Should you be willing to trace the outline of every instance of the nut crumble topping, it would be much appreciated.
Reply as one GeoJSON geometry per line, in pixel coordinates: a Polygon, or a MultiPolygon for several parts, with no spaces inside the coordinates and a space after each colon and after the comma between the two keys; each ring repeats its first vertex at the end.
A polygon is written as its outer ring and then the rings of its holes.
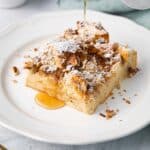
{"type": "Polygon", "coordinates": [[[82,81],[83,85],[84,86],[78,87],[83,89],[86,92],[93,92],[96,86],[100,84],[103,84],[106,80],[110,78],[112,74],[111,69],[117,62],[121,61],[121,57],[118,51],[118,43],[108,43],[108,34],[105,30],[101,25],[102,24],[95,23],[81,22],[77,22],[77,27],[74,29],[69,29],[65,31],[63,35],[54,40],[46,44],[42,47],[38,49],[34,49],[32,53],[27,56],[27,60],[25,63],[24,68],[28,69],[34,72],[42,71],[43,73],[56,75],[63,80],[67,80],[69,79],[75,82],[82,81]]]}

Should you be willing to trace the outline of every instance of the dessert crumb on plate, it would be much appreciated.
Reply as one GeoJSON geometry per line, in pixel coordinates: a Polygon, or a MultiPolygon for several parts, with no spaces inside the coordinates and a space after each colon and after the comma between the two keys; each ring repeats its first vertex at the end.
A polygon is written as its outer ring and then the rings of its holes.
{"type": "Polygon", "coordinates": [[[21,73],[20,72],[18,68],[19,67],[13,66],[12,69],[15,76],[17,76],[21,73]]]}

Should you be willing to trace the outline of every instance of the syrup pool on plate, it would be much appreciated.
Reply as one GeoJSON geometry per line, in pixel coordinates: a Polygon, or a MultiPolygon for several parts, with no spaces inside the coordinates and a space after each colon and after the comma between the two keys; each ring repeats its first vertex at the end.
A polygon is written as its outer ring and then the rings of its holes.
{"type": "Polygon", "coordinates": [[[51,97],[45,93],[41,92],[40,92],[36,94],[35,99],[36,103],[40,105],[42,107],[48,109],[57,109],[62,107],[66,104],[62,101],[57,99],[58,98],[51,97]]]}

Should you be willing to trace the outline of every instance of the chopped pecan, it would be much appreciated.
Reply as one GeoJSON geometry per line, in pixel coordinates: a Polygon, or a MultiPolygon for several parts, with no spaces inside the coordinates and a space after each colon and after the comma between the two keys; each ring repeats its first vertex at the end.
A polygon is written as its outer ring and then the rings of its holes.
{"type": "Polygon", "coordinates": [[[74,54],[70,56],[68,60],[68,64],[71,64],[73,66],[77,66],[78,65],[78,61],[76,55],[74,54]]]}
{"type": "Polygon", "coordinates": [[[131,77],[135,75],[139,70],[138,68],[133,68],[129,67],[128,69],[129,77],[131,77]]]}
{"type": "Polygon", "coordinates": [[[14,68],[12,68],[14,73],[16,76],[20,74],[20,73],[19,69],[15,66],[12,67],[14,68]]]}
{"type": "Polygon", "coordinates": [[[131,104],[131,101],[127,100],[129,99],[123,98],[123,102],[124,100],[127,104],[131,104]]]}
{"type": "Polygon", "coordinates": [[[114,110],[106,109],[106,118],[109,119],[116,115],[116,112],[114,110]]]}
{"type": "Polygon", "coordinates": [[[101,113],[99,113],[99,115],[105,118],[107,116],[105,114],[101,113]]]}
{"type": "Polygon", "coordinates": [[[31,62],[25,62],[24,67],[24,69],[31,69],[33,67],[33,63],[31,62]]]}

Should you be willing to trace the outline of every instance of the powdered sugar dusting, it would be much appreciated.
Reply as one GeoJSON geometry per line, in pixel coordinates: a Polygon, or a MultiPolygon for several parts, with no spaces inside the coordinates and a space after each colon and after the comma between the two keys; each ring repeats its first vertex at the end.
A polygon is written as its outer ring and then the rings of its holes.
{"type": "Polygon", "coordinates": [[[108,79],[111,75],[111,68],[116,62],[120,60],[120,56],[117,50],[117,45],[115,44],[108,43],[108,40],[100,36],[107,33],[100,24],[79,22],[77,25],[77,29],[67,31],[63,35],[56,39],[52,40],[47,43],[43,44],[38,48],[29,53],[30,62],[33,63],[33,70],[42,71],[50,74],[57,75],[58,79],[60,74],[60,79],[65,80],[65,82],[71,82],[68,80],[78,80],[76,84],[82,80],[87,87],[86,88],[91,91],[98,85],[105,82],[106,77],[108,79]]]}
{"type": "Polygon", "coordinates": [[[66,40],[64,41],[57,41],[53,43],[52,42],[52,46],[54,46],[54,47],[58,52],[58,53],[62,54],[64,52],[74,53],[78,50],[80,49],[79,44],[77,43],[73,40],[66,40]]]}
{"type": "Polygon", "coordinates": [[[57,66],[55,65],[43,65],[40,69],[48,73],[51,72],[56,71],[57,70],[57,66]]]}

